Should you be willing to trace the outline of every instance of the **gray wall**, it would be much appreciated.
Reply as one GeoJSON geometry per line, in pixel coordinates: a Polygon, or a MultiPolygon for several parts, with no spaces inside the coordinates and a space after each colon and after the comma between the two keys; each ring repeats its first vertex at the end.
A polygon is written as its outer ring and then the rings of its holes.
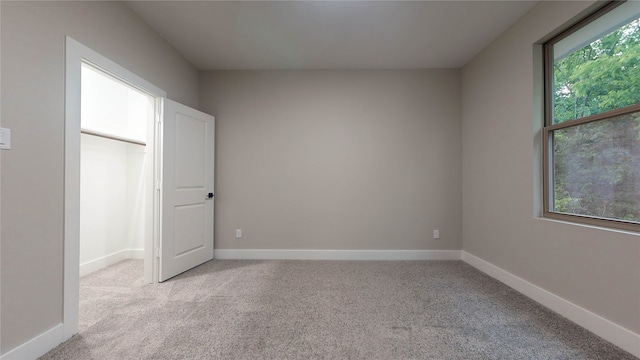
{"type": "Polygon", "coordinates": [[[201,73],[201,110],[216,116],[216,249],[461,249],[461,195],[460,70],[419,70],[415,71],[216,71],[201,73]],[[442,239],[432,240],[432,229],[440,228],[442,239]],[[234,228],[243,228],[243,239],[234,239],[234,228]]]}
{"type": "Polygon", "coordinates": [[[591,2],[542,2],[466,66],[462,72],[463,122],[462,130],[463,156],[463,249],[526,280],[635,332],[640,333],[640,239],[638,235],[540,219],[541,208],[540,181],[541,176],[540,131],[542,124],[541,64],[540,47],[534,44],[587,8],[591,2]]]}
{"type": "Polygon", "coordinates": [[[1,328],[0,351],[4,353],[60,323],[62,319],[63,226],[64,76],[65,35],[69,35],[168,92],[169,97],[191,106],[198,106],[198,72],[122,3],[116,2],[13,2],[1,1],[1,93],[1,125],[12,129],[12,149],[1,153],[2,172],[1,185],[2,202],[1,217],[1,328]]]}

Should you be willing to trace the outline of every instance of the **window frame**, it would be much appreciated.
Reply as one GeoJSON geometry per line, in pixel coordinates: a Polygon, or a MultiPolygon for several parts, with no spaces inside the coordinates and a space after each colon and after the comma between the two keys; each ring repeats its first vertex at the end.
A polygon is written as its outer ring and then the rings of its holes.
{"type": "Polygon", "coordinates": [[[581,224],[635,232],[640,232],[640,223],[627,221],[551,211],[551,206],[554,202],[553,195],[554,184],[553,159],[553,139],[550,135],[553,131],[599,121],[607,120],[614,117],[636,112],[640,112],[640,103],[633,105],[600,113],[586,117],[570,120],[557,124],[553,124],[554,84],[553,72],[554,64],[553,46],[557,43],[618,6],[627,1],[611,1],[548,41],[543,46],[544,96],[544,119],[542,133],[542,143],[543,207],[543,218],[547,218],[581,224]]]}

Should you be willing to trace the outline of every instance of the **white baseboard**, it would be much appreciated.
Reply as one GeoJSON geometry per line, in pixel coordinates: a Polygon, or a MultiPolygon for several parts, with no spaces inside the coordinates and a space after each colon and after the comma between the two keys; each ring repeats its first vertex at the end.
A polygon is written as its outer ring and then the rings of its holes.
{"type": "Polygon", "coordinates": [[[80,277],[84,276],[126,259],[144,259],[144,249],[126,249],[101,257],[97,259],[86,262],[80,265],[80,269],[79,271],[80,277]]]}
{"type": "Polygon", "coordinates": [[[496,279],[544,306],[581,326],[608,341],[627,351],[637,357],[640,357],[640,335],[629,330],[571,302],[535,285],[484,260],[462,250],[462,260],[468,264],[496,279]]]}
{"type": "Polygon", "coordinates": [[[126,259],[139,259],[144,260],[145,252],[145,250],[143,249],[128,249],[124,251],[128,252],[127,253],[126,259]]]}
{"type": "Polygon", "coordinates": [[[243,259],[266,260],[461,260],[461,250],[310,250],[260,249],[216,249],[214,256],[215,259],[243,259]]]}
{"type": "Polygon", "coordinates": [[[45,354],[64,341],[64,337],[63,324],[59,324],[51,329],[35,337],[23,344],[11,350],[4,354],[0,355],[0,360],[23,360],[36,359],[45,354]]]}

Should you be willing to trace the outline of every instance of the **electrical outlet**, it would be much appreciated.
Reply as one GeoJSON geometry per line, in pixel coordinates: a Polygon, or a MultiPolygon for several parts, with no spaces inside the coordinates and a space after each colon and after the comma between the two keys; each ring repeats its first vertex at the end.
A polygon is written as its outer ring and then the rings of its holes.
{"type": "Polygon", "coordinates": [[[235,232],[235,237],[238,239],[242,238],[242,229],[236,229],[235,232]]]}
{"type": "Polygon", "coordinates": [[[0,128],[0,149],[5,150],[10,150],[11,148],[11,130],[7,128],[0,128]]]}
{"type": "Polygon", "coordinates": [[[440,239],[440,232],[437,228],[436,230],[433,230],[433,238],[436,239],[440,239]]]}

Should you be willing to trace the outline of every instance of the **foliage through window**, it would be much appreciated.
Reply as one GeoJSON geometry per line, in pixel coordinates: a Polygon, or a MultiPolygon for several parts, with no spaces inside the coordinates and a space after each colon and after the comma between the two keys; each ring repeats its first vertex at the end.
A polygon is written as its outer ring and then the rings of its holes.
{"type": "Polygon", "coordinates": [[[588,19],[555,38],[545,45],[546,73],[545,167],[545,215],[568,220],[574,220],[599,225],[605,225],[638,231],[640,223],[640,4],[632,1],[625,3],[611,3],[588,19]]]}

